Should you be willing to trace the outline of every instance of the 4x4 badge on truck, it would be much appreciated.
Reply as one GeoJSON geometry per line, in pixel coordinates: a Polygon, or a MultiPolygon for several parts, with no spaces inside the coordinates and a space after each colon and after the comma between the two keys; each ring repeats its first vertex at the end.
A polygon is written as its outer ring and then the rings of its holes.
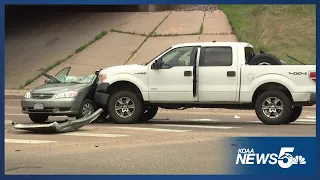
{"type": "Polygon", "coordinates": [[[307,72],[289,72],[289,74],[294,75],[307,75],[307,72]]]}

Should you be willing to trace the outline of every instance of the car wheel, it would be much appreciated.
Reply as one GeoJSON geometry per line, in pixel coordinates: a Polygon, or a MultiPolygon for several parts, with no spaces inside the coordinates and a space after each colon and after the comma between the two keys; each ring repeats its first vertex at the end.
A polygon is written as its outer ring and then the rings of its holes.
{"type": "Polygon", "coordinates": [[[266,91],[259,95],[255,102],[255,111],[257,116],[264,124],[271,125],[277,125],[287,123],[292,113],[292,103],[290,99],[284,92],[277,90],[268,90],[270,91],[266,91]]]}
{"type": "Polygon", "coordinates": [[[292,113],[290,117],[287,122],[283,123],[285,124],[288,124],[295,121],[299,118],[302,113],[303,107],[301,106],[294,106],[292,109],[292,113]]]}
{"type": "Polygon", "coordinates": [[[134,93],[130,91],[124,90],[112,94],[108,102],[108,110],[111,121],[112,120],[117,123],[122,124],[129,124],[137,122],[141,116],[143,112],[143,108],[141,99],[134,93]]]}
{"type": "Polygon", "coordinates": [[[150,120],[157,114],[158,110],[158,106],[154,105],[148,105],[147,107],[146,105],[145,111],[142,116],[140,120],[142,122],[146,122],[150,120]]]}
{"type": "Polygon", "coordinates": [[[50,115],[40,114],[29,114],[29,117],[31,120],[32,121],[35,123],[43,123],[47,121],[49,116],[50,115]]]}
{"type": "Polygon", "coordinates": [[[76,117],[78,119],[84,117],[89,116],[94,113],[97,109],[97,107],[95,103],[89,99],[85,99],[81,104],[80,108],[79,113],[76,117]]]}

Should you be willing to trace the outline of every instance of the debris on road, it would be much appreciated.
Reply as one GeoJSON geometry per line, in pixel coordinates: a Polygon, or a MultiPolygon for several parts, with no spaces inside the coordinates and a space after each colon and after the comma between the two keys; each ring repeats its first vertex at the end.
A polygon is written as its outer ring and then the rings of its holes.
{"type": "Polygon", "coordinates": [[[236,119],[240,119],[240,117],[236,115],[233,117],[236,119]]]}
{"type": "Polygon", "coordinates": [[[84,117],[79,119],[73,120],[69,120],[67,121],[62,123],[54,122],[47,124],[15,124],[12,126],[16,129],[25,130],[35,132],[54,133],[59,133],[72,132],[77,130],[84,126],[89,124],[98,118],[103,111],[103,109],[101,108],[99,109],[89,116],[84,117]]]}

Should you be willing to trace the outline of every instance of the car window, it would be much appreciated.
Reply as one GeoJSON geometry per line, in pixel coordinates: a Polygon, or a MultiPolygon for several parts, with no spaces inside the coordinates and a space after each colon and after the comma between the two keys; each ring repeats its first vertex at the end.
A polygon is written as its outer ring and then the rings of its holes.
{"type": "Polygon", "coordinates": [[[162,57],[162,62],[164,66],[168,66],[172,67],[177,66],[192,66],[191,60],[191,56],[190,55],[193,49],[193,47],[180,47],[182,48],[178,48],[174,49],[163,56],[162,57]]]}
{"type": "Polygon", "coordinates": [[[200,61],[200,66],[231,66],[232,64],[232,48],[230,47],[206,47],[202,49],[201,54],[202,52],[202,57],[200,61]]]}

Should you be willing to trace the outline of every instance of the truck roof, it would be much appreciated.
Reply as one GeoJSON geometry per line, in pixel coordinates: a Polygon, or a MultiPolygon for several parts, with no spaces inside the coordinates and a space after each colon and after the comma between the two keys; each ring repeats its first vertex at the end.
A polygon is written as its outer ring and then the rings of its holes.
{"type": "Polygon", "coordinates": [[[212,41],[214,42],[199,42],[183,43],[177,44],[171,47],[173,47],[174,48],[188,46],[232,46],[230,45],[242,46],[246,47],[247,46],[252,46],[249,43],[245,42],[218,42],[212,41]]]}

